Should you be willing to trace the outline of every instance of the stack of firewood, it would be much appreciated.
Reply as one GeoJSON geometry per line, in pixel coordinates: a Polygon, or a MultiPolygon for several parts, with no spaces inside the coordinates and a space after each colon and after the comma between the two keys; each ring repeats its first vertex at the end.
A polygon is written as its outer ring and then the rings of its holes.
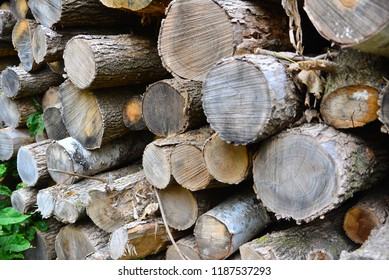
{"type": "Polygon", "coordinates": [[[387,65],[388,50],[389,7],[380,1],[325,1],[183,0],[116,1],[90,0],[28,0],[3,3],[0,13],[0,49],[2,86],[0,99],[0,160],[17,159],[18,173],[27,186],[12,193],[12,206],[23,213],[36,210],[49,222],[49,231],[37,233],[35,248],[27,251],[25,257],[33,259],[128,259],[161,257],[168,259],[322,259],[389,258],[389,251],[375,249],[387,243],[389,196],[386,185],[389,166],[386,133],[389,127],[387,65]],[[32,138],[26,128],[26,118],[36,111],[37,103],[43,107],[44,136],[32,138]],[[314,45],[309,36],[303,37],[305,24],[314,25],[312,38],[320,33],[327,43],[306,56],[305,45],[314,45]]]}

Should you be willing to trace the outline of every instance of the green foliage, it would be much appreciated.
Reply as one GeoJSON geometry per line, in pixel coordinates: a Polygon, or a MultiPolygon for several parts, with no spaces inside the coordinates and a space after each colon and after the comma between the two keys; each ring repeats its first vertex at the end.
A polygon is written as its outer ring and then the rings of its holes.
{"type": "Polygon", "coordinates": [[[44,131],[43,113],[43,109],[42,108],[35,99],[31,99],[34,104],[36,111],[37,112],[31,113],[27,119],[26,124],[29,130],[30,136],[32,137],[44,131]]]}

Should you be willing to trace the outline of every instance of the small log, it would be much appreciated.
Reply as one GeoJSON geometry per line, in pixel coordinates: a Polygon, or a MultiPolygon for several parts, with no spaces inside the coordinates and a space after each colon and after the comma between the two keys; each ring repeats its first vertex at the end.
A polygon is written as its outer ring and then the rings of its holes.
{"type": "Polygon", "coordinates": [[[380,93],[379,99],[378,100],[378,104],[379,108],[377,113],[378,117],[378,118],[383,125],[382,124],[381,131],[384,133],[389,133],[389,81],[388,83],[380,93]]]}
{"type": "Polygon", "coordinates": [[[325,38],[343,47],[352,47],[366,52],[389,57],[389,51],[387,47],[389,40],[389,9],[385,2],[378,0],[366,1],[350,1],[342,0],[332,1],[329,3],[318,0],[304,2],[304,8],[309,18],[319,33],[325,38]]]}
{"type": "Polygon", "coordinates": [[[34,142],[34,138],[30,136],[28,130],[26,129],[2,128],[4,129],[0,129],[0,161],[7,161],[16,156],[19,149],[22,146],[30,144],[34,142]]]}
{"type": "Polygon", "coordinates": [[[130,130],[134,130],[136,131],[145,129],[146,127],[142,114],[142,103],[143,95],[139,94],[131,97],[130,98],[126,103],[123,110],[123,121],[126,127],[127,126],[130,130]]]}
{"type": "Polygon", "coordinates": [[[61,188],[61,186],[57,184],[53,186],[41,189],[38,193],[37,196],[37,207],[38,205],[37,211],[41,214],[42,218],[46,219],[52,217],[54,212],[56,197],[59,192],[61,188]]]}
{"type": "Polygon", "coordinates": [[[325,124],[306,124],[301,126],[284,131],[261,143],[253,163],[254,189],[258,197],[268,209],[276,214],[277,218],[292,218],[298,223],[311,221],[326,214],[331,210],[336,208],[359,191],[367,189],[382,180],[388,169],[387,161],[387,154],[384,149],[357,136],[340,132],[325,124]]]}
{"type": "Polygon", "coordinates": [[[19,20],[24,19],[29,16],[29,8],[27,2],[27,0],[10,0],[9,10],[12,12],[13,16],[16,20],[19,20]]]}
{"type": "Polygon", "coordinates": [[[25,214],[28,212],[33,212],[35,209],[37,205],[37,196],[39,189],[35,188],[24,187],[13,191],[11,195],[11,201],[12,207],[21,213],[25,214]]]}
{"type": "Polygon", "coordinates": [[[52,86],[54,87],[50,87],[43,95],[42,100],[42,106],[43,110],[44,110],[48,107],[54,106],[61,102],[59,94],[59,87],[57,86],[52,86]]]}
{"type": "Polygon", "coordinates": [[[174,147],[181,143],[186,143],[203,141],[203,142],[211,136],[213,132],[209,127],[205,127],[196,130],[192,130],[176,136],[156,140],[147,145],[143,153],[142,163],[147,180],[155,187],[159,189],[163,189],[170,185],[176,183],[172,175],[171,162],[171,154],[174,147]]]}
{"type": "Polygon", "coordinates": [[[146,179],[143,170],[142,171],[119,178],[110,183],[107,187],[112,190],[93,190],[89,192],[90,201],[86,208],[87,214],[97,226],[107,232],[112,232],[124,225],[139,219],[143,219],[148,215],[153,216],[158,209],[157,201],[151,185],[146,179]]]}
{"type": "Polygon", "coordinates": [[[142,14],[150,14],[156,17],[163,17],[165,12],[166,8],[171,1],[172,0],[137,0],[133,1],[121,0],[100,0],[101,3],[108,7],[118,9],[127,10],[135,12],[142,14]]]}
{"type": "Polygon", "coordinates": [[[368,238],[372,230],[375,228],[381,227],[388,219],[387,209],[389,205],[389,190],[385,189],[385,185],[380,188],[374,188],[370,190],[368,194],[363,197],[352,207],[345,213],[343,224],[344,231],[349,238],[358,244],[364,243],[368,238]]]}
{"type": "Polygon", "coordinates": [[[51,71],[48,67],[32,74],[28,72],[22,67],[18,66],[14,67],[9,67],[2,72],[2,87],[4,92],[7,97],[14,98],[21,98],[29,96],[39,95],[43,95],[51,86],[57,86],[61,84],[64,80],[61,76],[56,74],[51,71]]]}
{"type": "Polygon", "coordinates": [[[355,249],[356,245],[344,235],[342,228],[342,221],[343,214],[329,216],[322,220],[320,219],[305,225],[292,227],[285,230],[274,231],[242,245],[239,249],[242,260],[335,260],[339,259],[340,255],[343,250],[350,251],[355,249]]]}
{"type": "Polygon", "coordinates": [[[171,2],[166,11],[166,18],[162,21],[158,44],[159,52],[164,66],[175,76],[190,80],[203,81],[210,67],[223,58],[244,53],[253,53],[256,48],[265,48],[277,51],[293,48],[289,42],[287,18],[280,4],[272,5],[263,2],[257,3],[241,0],[226,1],[216,0],[176,0],[171,2]]]}
{"type": "Polygon", "coordinates": [[[82,35],[74,37],[67,43],[63,56],[64,58],[65,68],[69,78],[75,86],[81,89],[90,88],[102,88],[124,86],[149,83],[163,79],[169,76],[167,72],[163,67],[157,51],[155,40],[150,38],[127,34],[128,35],[94,36],[90,36],[82,35]]]}
{"type": "Polygon", "coordinates": [[[69,133],[69,135],[75,139],[87,149],[96,149],[109,142],[122,136],[131,131],[123,124],[122,114],[123,106],[130,97],[139,93],[143,88],[115,88],[99,91],[81,90],[76,87],[68,80],[60,86],[60,95],[62,106],[62,115],[65,126],[69,133]]]}
{"type": "Polygon", "coordinates": [[[280,131],[295,121],[301,113],[302,99],[297,93],[296,87],[287,73],[285,67],[273,57],[260,55],[246,55],[223,59],[211,68],[205,79],[203,87],[203,105],[205,114],[212,128],[219,133],[220,138],[230,143],[239,144],[247,144],[260,141],[280,131]]]}
{"type": "Polygon", "coordinates": [[[8,2],[3,2],[2,4],[1,2],[0,9],[1,10],[10,10],[10,3],[8,2]]]}
{"type": "MultiPolygon", "coordinates": [[[[194,235],[191,234],[187,236],[180,239],[176,242],[176,244],[179,249],[181,253],[186,259],[191,260],[201,260],[201,257],[197,249],[197,244],[194,235]]],[[[170,245],[167,250],[166,253],[166,260],[182,260],[181,256],[178,253],[175,247],[176,246],[170,245]]]]}
{"type": "Polygon", "coordinates": [[[167,137],[182,133],[188,130],[198,128],[206,124],[206,120],[202,107],[202,82],[180,80],[176,79],[166,79],[156,82],[148,87],[143,97],[142,108],[143,119],[150,131],[159,136],[163,136],[167,137]]]}
{"type": "Polygon", "coordinates": [[[234,195],[198,218],[194,229],[194,233],[199,253],[202,259],[209,259],[218,260],[225,259],[239,249],[239,247],[253,238],[263,230],[272,220],[269,214],[259,201],[255,198],[255,194],[251,191],[247,191],[234,195]]]}
{"type": "Polygon", "coordinates": [[[23,182],[27,184],[27,186],[42,186],[51,182],[52,180],[48,171],[46,159],[46,152],[49,146],[52,142],[51,139],[39,142],[23,146],[19,150],[17,156],[17,167],[18,173],[23,182]]]}
{"type": "Polygon", "coordinates": [[[53,62],[48,62],[47,64],[52,71],[57,74],[62,75],[66,74],[66,72],[64,68],[64,62],[62,58],[61,60],[53,62]]]}
{"type": "MultiPolygon", "coordinates": [[[[142,258],[154,254],[156,254],[167,248],[171,243],[162,220],[159,218],[133,222],[125,225],[119,228],[112,233],[109,240],[109,246],[112,258],[116,260],[117,259],[125,260],[142,258]]],[[[186,234],[182,231],[171,230],[174,239],[178,239],[186,234]]]]}
{"type": "Polygon", "coordinates": [[[82,260],[89,255],[105,247],[109,240],[109,233],[105,232],[93,224],[92,222],[86,221],[87,222],[72,225],[68,225],[62,228],[59,232],[55,240],[55,250],[57,255],[57,259],[62,260],[82,260]]]}
{"type": "MultiPolygon", "coordinates": [[[[0,115],[4,122],[8,127],[15,128],[22,128],[27,127],[26,122],[29,115],[36,112],[35,104],[31,100],[35,97],[29,97],[18,99],[13,100],[4,95],[0,95],[0,115]]],[[[38,96],[34,98],[39,100],[38,96]]]]}
{"type": "Polygon", "coordinates": [[[71,137],[66,138],[52,143],[48,148],[46,153],[46,157],[48,169],[51,176],[56,183],[71,184],[77,182],[83,178],[69,174],[90,175],[94,175],[101,172],[110,170],[140,158],[145,147],[151,140],[150,134],[146,132],[140,132],[138,133],[131,133],[120,138],[112,141],[103,146],[99,149],[91,151],[86,149],[77,141],[71,137]]]}
{"type": "Polygon", "coordinates": [[[46,108],[43,113],[43,120],[46,132],[49,139],[56,140],[60,140],[69,137],[69,134],[67,130],[63,121],[62,114],[62,106],[61,104],[57,104],[57,105],[46,108]]]}
{"type": "Polygon", "coordinates": [[[239,146],[227,143],[219,137],[218,133],[215,133],[205,142],[202,150],[205,164],[208,171],[213,178],[220,182],[228,184],[238,184],[249,177],[251,175],[252,161],[251,151],[248,147],[243,145],[239,146]]]}
{"type": "Polygon", "coordinates": [[[13,13],[9,10],[0,10],[0,39],[3,40],[11,41],[12,39],[12,31],[16,23],[16,20],[12,14],[13,13]]]}

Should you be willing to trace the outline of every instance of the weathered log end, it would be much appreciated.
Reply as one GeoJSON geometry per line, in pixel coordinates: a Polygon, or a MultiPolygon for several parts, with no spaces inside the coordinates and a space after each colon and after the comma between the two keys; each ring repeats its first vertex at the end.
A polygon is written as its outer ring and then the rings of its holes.
{"type": "Polygon", "coordinates": [[[126,126],[131,130],[142,130],[146,128],[146,125],[143,118],[142,111],[142,99],[143,99],[142,95],[135,95],[128,100],[123,109],[123,121],[126,126]]]}
{"type": "MultiPolygon", "coordinates": [[[[29,135],[29,131],[26,129],[16,129],[8,127],[0,129],[0,161],[5,161],[10,159],[16,156],[18,151],[20,147],[33,143],[35,139],[29,135]]],[[[1,113],[0,116],[1,118],[1,113]]]]}

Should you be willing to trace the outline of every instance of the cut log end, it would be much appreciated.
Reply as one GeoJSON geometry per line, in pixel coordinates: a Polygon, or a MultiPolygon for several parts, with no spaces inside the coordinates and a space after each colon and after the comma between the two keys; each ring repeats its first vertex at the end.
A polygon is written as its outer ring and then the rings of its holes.
{"type": "Polygon", "coordinates": [[[39,178],[38,169],[36,163],[36,161],[30,151],[25,147],[21,147],[18,152],[17,157],[17,165],[18,173],[23,182],[30,186],[34,186],[37,182],[39,178]]]}
{"type": "Polygon", "coordinates": [[[146,126],[143,119],[142,112],[142,96],[140,95],[135,95],[127,101],[126,105],[124,106],[123,113],[123,121],[126,126],[131,130],[141,130],[145,128],[146,126]]]}
{"type": "Polygon", "coordinates": [[[15,97],[17,94],[19,90],[21,83],[20,85],[20,80],[18,75],[13,69],[8,67],[8,68],[3,71],[2,74],[2,88],[4,92],[7,97],[15,97]]]}
{"type": "Polygon", "coordinates": [[[59,144],[54,141],[47,149],[46,153],[46,157],[48,169],[48,172],[55,182],[59,183],[63,183],[70,184],[78,180],[78,177],[71,176],[67,174],[59,171],[71,172],[75,172],[75,168],[73,162],[71,158],[72,155],[69,154],[66,149],[59,144]]]}
{"type": "Polygon", "coordinates": [[[55,198],[48,192],[44,192],[40,191],[37,195],[37,200],[38,210],[43,218],[46,219],[52,216],[55,206],[55,198]]]}
{"type": "Polygon", "coordinates": [[[120,228],[116,230],[111,234],[109,245],[110,247],[111,257],[114,259],[118,259],[124,255],[125,255],[127,247],[128,240],[129,238],[127,232],[124,228],[120,228]]]}
{"type": "Polygon", "coordinates": [[[54,210],[56,219],[62,222],[70,223],[74,223],[79,219],[80,215],[79,211],[77,209],[77,205],[75,205],[66,201],[58,201],[55,205],[54,210]]]}
{"type": "Polygon", "coordinates": [[[144,168],[145,175],[149,182],[155,187],[159,189],[163,189],[167,187],[171,182],[171,177],[170,156],[162,148],[155,145],[151,143],[145,149],[143,155],[142,163],[144,168]]]}
{"type": "Polygon", "coordinates": [[[47,48],[46,37],[45,27],[41,26],[38,26],[34,32],[32,39],[32,46],[33,46],[32,50],[34,59],[37,63],[41,63],[45,60],[45,56],[47,52],[47,48]]]}

